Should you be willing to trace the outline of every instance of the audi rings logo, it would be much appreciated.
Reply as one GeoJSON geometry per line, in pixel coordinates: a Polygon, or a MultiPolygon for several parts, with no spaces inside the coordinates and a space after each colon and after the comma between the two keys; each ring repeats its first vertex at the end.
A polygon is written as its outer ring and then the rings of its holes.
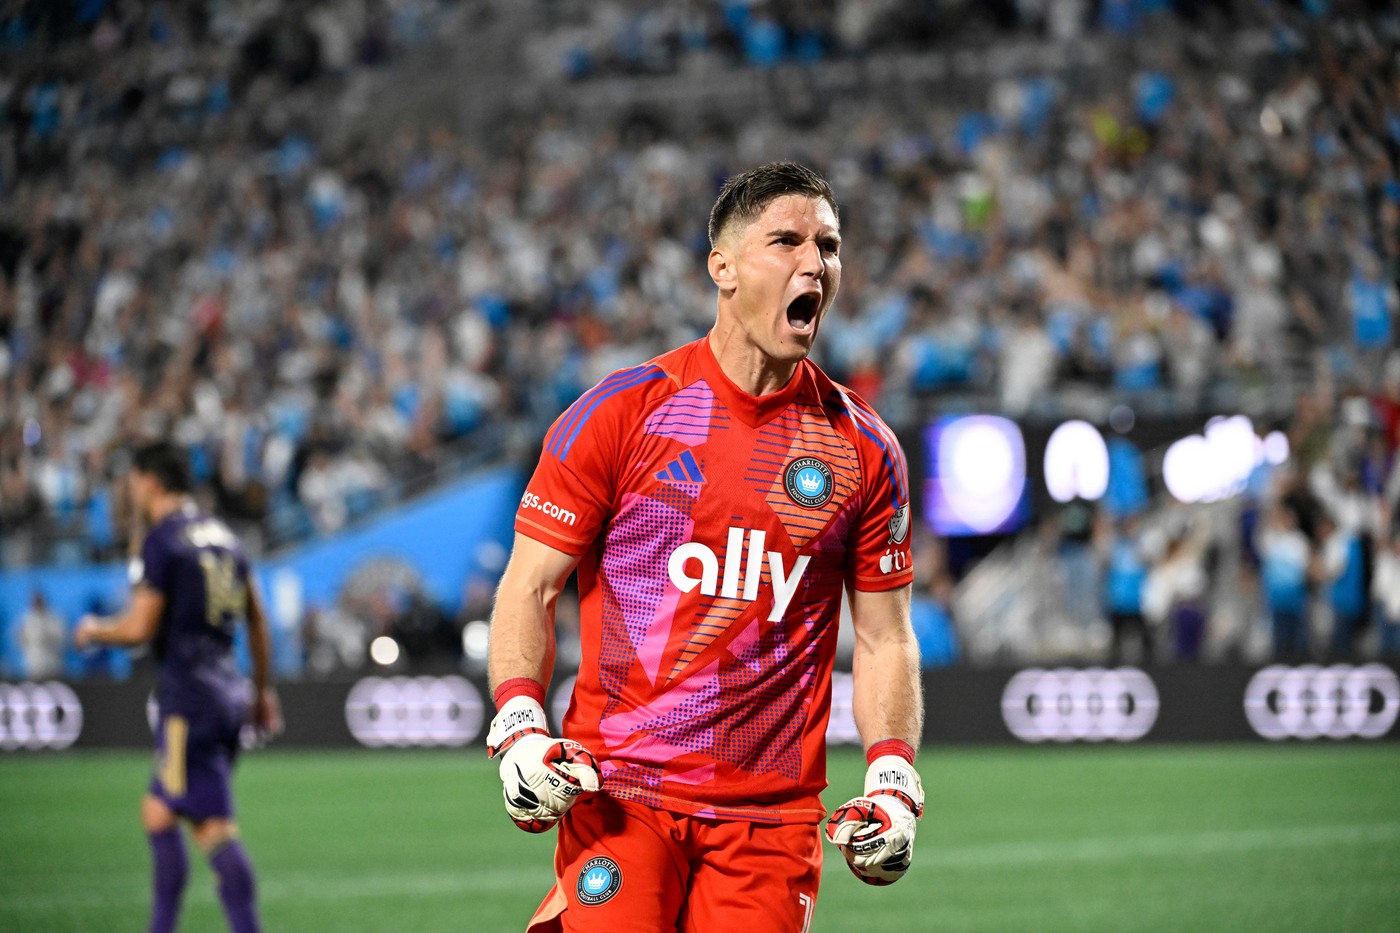
{"type": "Polygon", "coordinates": [[[1130,742],[1144,737],[1155,723],[1159,708],[1159,697],[1155,685],[1147,674],[1136,668],[1098,669],[1061,668],[1052,670],[1029,669],[1016,673],[1005,687],[1002,698],[1002,714],[1007,727],[1013,735],[1025,742],[1115,741],[1130,742]]]}
{"type": "Polygon", "coordinates": [[[33,749],[62,749],[71,746],[80,735],[83,722],[82,706],[74,692],[65,684],[55,681],[42,683],[0,684],[0,750],[33,749]]]}
{"type": "Polygon", "coordinates": [[[437,677],[424,676],[386,678],[370,677],[357,682],[346,697],[345,712],[347,726],[355,739],[367,747],[465,746],[479,737],[484,721],[484,706],[480,692],[466,679],[456,676],[437,677]]]}
{"type": "Polygon", "coordinates": [[[1311,665],[1296,667],[1277,665],[1264,668],[1254,675],[1245,691],[1244,710],[1251,727],[1263,738],[1275,741],[1290,738],[1310,740],[1325,736],[1334,739],[1354,738],[1374,739],[1387,735],[1400,714],[1400,679],[1393,670],[1378,663],[1358,667],[1340,664],[1327,667],[1311,665]]]}

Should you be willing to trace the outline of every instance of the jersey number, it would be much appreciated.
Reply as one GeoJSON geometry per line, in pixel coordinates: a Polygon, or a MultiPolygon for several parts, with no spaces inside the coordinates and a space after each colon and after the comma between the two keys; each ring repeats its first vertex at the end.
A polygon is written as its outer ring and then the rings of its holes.
{"type": "Polygon", "coordinates": [[[225,617],[241,617],[246,609],[246,589],[238,579],[236,562],[233,556],[206,550],[200,552],[199,559],[204,575],[206,586],[207,621],[213,626],[222,628],[225,617]]]}

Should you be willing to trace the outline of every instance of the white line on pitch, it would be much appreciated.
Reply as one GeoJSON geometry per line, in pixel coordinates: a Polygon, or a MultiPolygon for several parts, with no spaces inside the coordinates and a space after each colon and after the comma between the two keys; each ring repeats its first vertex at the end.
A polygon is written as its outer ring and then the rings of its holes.
{"type": "Polygon", "coordinates": [[[1054,840],[940,847],[936,839],[916,849],[915,864],[944,870],[1002,868],[1020,865],[1060,864],[1117,860],[1126,857],[1168,857],[1266,850],[1278,848],[1302,848],[1340,845],[1345,846],[1400,840],[1400,823],[1380,823],[1288,828],[1267,828],[1099,837],[1074,840],[1054,840]]]}
{"type": "MultiPolygon", "coordinates": [[[[1112,861],[1128,857],[1167,857],[1294,848],[1359,845],[1400,841],[1400,822],[1290,828],[1271,828],[1096,837],[1076,840],[996,843],[980,845],[940,846],[936,840],[924,841],[915,856],[920,869],[971,870],[1037,865],[1112,861]]],[[[268,873],[259,879],[260,899],[265,902],[309,902],[534,891],[543,896],[551,881],[546,867],[528,871],[502,869],[369,874],[337,877],[308,871],[268,873]]],[[[107,874],[98,885],[61,894],[7,894],[0,902],[0,915],[68,910],[77,907],[145,903],[148,878],[142,871],[107,874]]],[[[840,866],[840,858],[825,859],[828,870],[840,866]]]]}

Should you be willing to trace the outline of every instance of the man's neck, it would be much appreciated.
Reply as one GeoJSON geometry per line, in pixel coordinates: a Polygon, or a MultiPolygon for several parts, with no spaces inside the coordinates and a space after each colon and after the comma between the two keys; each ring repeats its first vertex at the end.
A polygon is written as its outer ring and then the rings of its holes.
{"type": "Polygon", "coordinates": [[[159,496],[154,499],[148,511],[149,524],[153,526],[172,513],[182,508],[189,499],[184,493],[167,493],[159,496]]]}
{"type": "Polygon", "coordinates": [[[746,340],[740,328],[717,322],[708,335],[709,346],[724,375],[741,390],[752,396],[759,397],[779,391],[790,382],[800,362],[776,361],[746,340]]]}

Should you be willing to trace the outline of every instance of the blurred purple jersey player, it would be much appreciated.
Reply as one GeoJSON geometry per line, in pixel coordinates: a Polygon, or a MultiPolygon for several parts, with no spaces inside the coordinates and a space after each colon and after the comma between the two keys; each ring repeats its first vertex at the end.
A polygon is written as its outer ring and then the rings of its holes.
{"type": "Polygon", "coordinates": [[[218,877],[219,893],[230,928],[237,933],[259,930],[253,869],[239,841],[233,817],[231,777],[242,727],[249,721],[268,734],[280,730],[280,711],[267,679],[269,654],[266,621],[242,545],[222,522],[199,512],[190,498],[191,482],[185,454],[169,443],[155,443],[136,451],[128,483],[134,507],[150,529],[134,567],[131,608],[113,620],[85,617],[75,632],[76,645],[152,643],[159,666],[157,697],[159,716],[157,765],[141,809],[153,856],[154,881],[151,932],[175,930],[189,866],[177,817],[190,823],[195,841],[218,877]],[[254,672],[252,689],[238,671],[233,653],[233,635],[240,622],[246,622],[254,672]]]}

